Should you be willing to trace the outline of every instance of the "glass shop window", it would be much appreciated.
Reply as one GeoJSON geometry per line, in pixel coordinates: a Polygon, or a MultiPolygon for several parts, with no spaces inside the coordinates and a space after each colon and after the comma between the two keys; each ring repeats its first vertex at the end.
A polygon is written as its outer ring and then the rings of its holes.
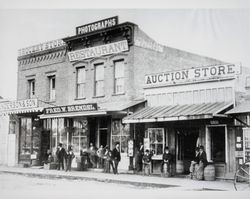
{"type": "Polygon", "coordinates": [[[115,146],[115,145],[117,142],[120,143],[120,147],[121,153],[127,153],[128,149],[128,141],[130,137],[129,134],[129,124],[123,124],[122,125],[121,120],[116,119],[118,120],[112,120],[112,133],[111,137],[112,143],[112,150],[115,146]]]}
{"type": "Polygon", "coordinates": [[[31,118],[21,118],[21,123],[20,140],[20,154],[22,155],[26,154],[30,154],[32,153],[31,149],[32,137],[32,122],[31,118]]]}
{"type": "Polygon", "coordinates": [[[159,155],[163,154],[164,150],[165,143],[164,134],[164,128],[148,128],[148,136],[149,140],[150,150],[154,151],[155,153],[155,155],[159,155]]]}
{"type": "Polygon", "coordinates": [[[73,122],[73,129],[72,140],[72,144],[71,142],[73,149],[74,153],[80,153],[80,150],[83,149],[87,149],[87,132],[88,128],[87,126],[88,124],[87,119],[82,119],[82,118],[80,119],[74,119],[73,122]]]}

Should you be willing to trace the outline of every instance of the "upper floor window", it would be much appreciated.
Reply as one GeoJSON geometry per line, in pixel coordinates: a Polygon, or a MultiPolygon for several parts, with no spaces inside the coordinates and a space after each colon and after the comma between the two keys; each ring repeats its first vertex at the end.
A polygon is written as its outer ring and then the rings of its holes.
{"type": "Polygon", "coordinates": [[[124,60],[118,60],[120,61],[115,61],[114,64],[114,90],[115,94],[125,93],[124,92],[124,60]]]}
{"type": "Polygon", "coordinates": [[[250,89],[250,77],[248,77],[250,76],[246,77],[246,86],[245,84],[246,89],[250,89]]]}
{"type": "Polygon", "coordinates": [[[84,98],[85,96],[85,88],[86,76],[86,72],[84,67],[80,67],[82,68],[77,68],[77,98],[84,98]]]}
{"type": "Polygon", "coordinates": [[[104,94],[104,64],[102,63],[100,64],[96,64],[95,67],[95,96],[103,96],[104,94]]]}
{"type": "Polygon", "coordinates": [[[55,87],[56,81],[55,76],[50,76],[49,79],[49,97],[50,101],[54,101],[56,98],[55,99],[56,93],[55,87]]]}
{"type": "Polygon", "coordinates": [[[32,80],[28,80],[29,88],[29,98],[34,98],[35,94],[35,81],[33,78],[32,80]]]}

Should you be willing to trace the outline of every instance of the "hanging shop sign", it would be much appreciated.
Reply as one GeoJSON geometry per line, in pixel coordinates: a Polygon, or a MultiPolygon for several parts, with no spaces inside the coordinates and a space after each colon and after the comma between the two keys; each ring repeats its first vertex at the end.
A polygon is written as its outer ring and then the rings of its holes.
{"type": "Polygon", "coordinates": [[[104,29],[112,27],[118,24],[118,16],[114,16],[114,17],[107,18],[102,20],[91,23],[84,25],[76,27],[76,35],[82,34],[86,34],[92,32],[93,32],[104,29]]]}
{"type": "Polygon", "coordinates": [[[61,113],[76,112],[89,111],[93,111],[97,110],[97,104],[95,103],[92,103],[88,104],[84,104],[74,105],[62,106],[46,108],[45,107],[44,114],[50,114],[61,113]]]}
{"type": "Polygon", "coordinates": [[[20,49],[19,51],[18,49],[18,55],[19,57],[43,51],[56,48],[59,47],[64,46],[66,45],[64,41],[60,39],[56,40],[51,41],[36,45],[20,49]]]}
{"type": "Polygon", "coordinates": [[[235,75],[239,75],[241,72],[241,68],[239,65],[229,64],[222,64],[224,65],[219,65],[203,67],[199,67],[195,68],[187,69],[176,71],[166,72],[155,74],[146,75],[145,78],[145,82],[146,86],[159,85],[163,85],[183,83],[190,83],[202,81],[207,81],[215,79],[230,78],[235,77],[235,75]]]}
{"type": "Polygon", "coordinates": [[[34,108],[38,107],[38,100],[36,99],[28,99],[24,100],[21,100],[9,102],[4,103],[0,104],[0,112],[10,111],[22,109],[34,108]]]}
{"type": "Polygon", "coordinates": [[[69,52],[68,53],[69,60],[72,61],[82,60],[90,58],[98,57],[106,55],[113,54],[121,52],[128,51],[128,44],[127,40],[124,40],[117,42],[99,46],[88,48],[83,49],[69,52]]]}

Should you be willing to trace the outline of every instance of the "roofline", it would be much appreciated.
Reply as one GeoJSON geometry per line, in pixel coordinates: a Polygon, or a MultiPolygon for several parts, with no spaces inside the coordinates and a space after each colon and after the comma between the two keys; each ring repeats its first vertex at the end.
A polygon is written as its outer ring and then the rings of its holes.
{"type": "Polygon", "coordinates": [[[81,37],[86,37],[91,36],[96,34],[100,34],[100,33],[112,30],[119,28],[121,28],[125,26],[138,26],[138,25],[131,22],[125,22],[120,24],[119,24],[112,27],[107,28],[92,32],[84,34],[80,34],[76,35],[63,38],[61,39],[65,42],[69,42],[75,40],[83,38],[81,37]]]}

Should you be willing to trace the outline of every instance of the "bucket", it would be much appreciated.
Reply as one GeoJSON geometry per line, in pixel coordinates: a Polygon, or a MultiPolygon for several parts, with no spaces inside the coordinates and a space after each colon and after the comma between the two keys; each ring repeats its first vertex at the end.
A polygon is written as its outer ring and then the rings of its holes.
{"type": "Polygon", "coordinates": [[[214,181],[215,179],[215,166],[212,164],[210,164],[206,166],[204,170],[204,177],[205,181],[214,181]]]}
{"type": "Polygon", "coordinates": [[[184,162],[181,160],[177,160],[176,163],[176,173],[179,174],[183,174],[184,172],[184,162]]]}

